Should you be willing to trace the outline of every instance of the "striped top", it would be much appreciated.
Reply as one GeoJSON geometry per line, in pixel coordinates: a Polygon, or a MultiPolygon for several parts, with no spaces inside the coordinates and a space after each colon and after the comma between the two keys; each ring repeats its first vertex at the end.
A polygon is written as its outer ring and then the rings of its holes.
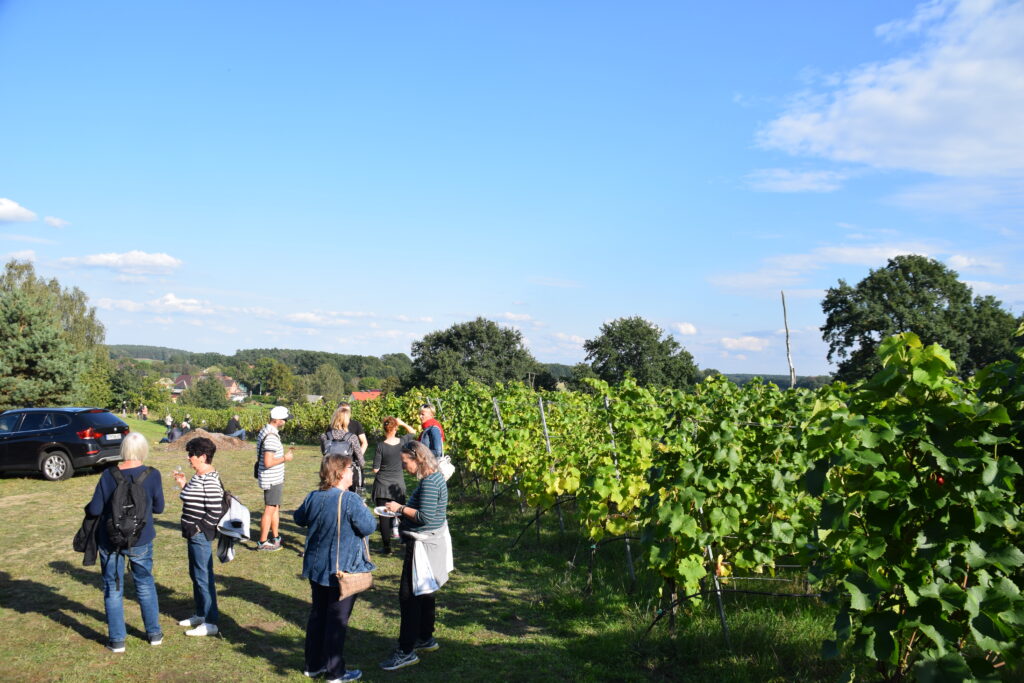
{"type": "Polygon", "coordinates": [[[215,537],[217,525],[223,514],[222,509],[224,489],[218,474],[215,470],[202,475],[196,474],[186,484],[180,494],[183,505],[181,521],[182,534],[186,538],[190,538],[200,531],[211,541],[215,537]]]}
{"type": "Polygon", "coordinates": [[[277,428],[267,423],[260,431],[257,436],[257,460],[259,464],[258,478],[259,486],[265,490],[277,484],[283,484],[285,475],[285,465],[283,461],[279,464],[269,468],[264,466],[264,453],[271,450],[276,458],[284,457],[285,450],[277,428]]]}
{"type": "Polygon", "coordinates": [[[417,510],[417,515],[414,520],[403,516],[400,525],[400,529],[415,531],[429,531],[441,528],[447,520],[448,488],[441,472],[434,472],[421,480],[418,486],[410,496],[406,505],[417,510]]]}

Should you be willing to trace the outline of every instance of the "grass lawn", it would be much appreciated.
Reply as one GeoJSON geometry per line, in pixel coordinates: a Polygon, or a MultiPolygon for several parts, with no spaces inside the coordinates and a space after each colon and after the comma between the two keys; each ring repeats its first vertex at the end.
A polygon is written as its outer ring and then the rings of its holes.
{"type": "MultiPolygon", "coordinates": [[[[540,538],[531,530],[514,550],[509,546],[528,520],[509,499],[493,516],[483,509],[487,493],[453,488],[449,513],[457,569],[438,597],[438,652],[423,654],[419,665],[389,674],[376,666],[395,646],[399,621],[397,596],[400,556],[375,556],[377,589],[359,596],[353,613],[346,650],[347,666],[364,670],[364,680],[637,680],[746,681],[835,680],[846,664],[819,659],[820,641],[829,635],[832,615],[813,601],[730,596],[727,606],[733,649],[724,648],[716,611],[703,603],[680,613],[674,640],[661,622],[643,639],[657,604],[650,585],[628,594],[623,544],[611,544],[597,557],[594,594],[586,595],[586,547],[573,532],[559,533],[556,519],[544,516],[540,538]],[[569,566],[575,552],[579,567],[569,566]]],[[[0,648],[5,680],[47,681],[160,680],[170,681],[303,680],[303,637],[309,602],[308,584],[300,578],[303,531],[291,521],[291,513],[316,484],[320,454],[314,446],[297,446],[297,458],[288,465],[282,516],[283,551],[261,554],[240,546],[234,562],[216,566],[221,635],[213,638],[187,638],[175,622],[193,613],[185,545],[178,528],[181,506],[170,473],[178,463],[187,467],[184,456],[154,447],[147,462],[161,470],[168,509],[158,517],[154,567],[165,639],[157,649],[147,645],[131,579],[126,580],[127,653],[108,653],[99,567],[85,567],[70,545],[99,475],[88,471],[56,484],[29,475],[0,477],[0,504],[8,518],[7,548],[0,573],[0,648]]],[[[252,511],[256,530],[263,497],[251,475],[254,452],[248,450],[218,453],[214,463],[227,485],[252,511]]],[[[154,443],[164,434],[163,425],[127,420],[154,443]]],[[[379,536],[374,534],[370,552],[379,549],[379,536]]]]}

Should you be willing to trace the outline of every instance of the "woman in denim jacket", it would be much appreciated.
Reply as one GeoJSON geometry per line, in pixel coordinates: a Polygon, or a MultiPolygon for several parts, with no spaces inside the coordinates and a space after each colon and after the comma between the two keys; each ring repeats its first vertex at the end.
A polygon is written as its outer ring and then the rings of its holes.
{"type": "Polygon", "coordinates": [[[312,602],[306,630],[305,651],[306,676],[314,677],[324,673],[329,681],[354,681],[362,677],[359,670],[346,671],[343,651],[348,622],[357,596],[353,595],[339,601],[340,589],[335,573],[337,569],[347,572],[366,572],[375,569],[366,550],[366,539],[376,528],[374,517],[359,495],[347,490],[352,484],[352,457],[330,454],[321,463],[319,489],[308,494],[293,516],[297,524],[308,528],[304,554],[302,576],[310,581],[312,602]],[[339,496],[341,501],[340,534],[338,524],[339,496]]]}

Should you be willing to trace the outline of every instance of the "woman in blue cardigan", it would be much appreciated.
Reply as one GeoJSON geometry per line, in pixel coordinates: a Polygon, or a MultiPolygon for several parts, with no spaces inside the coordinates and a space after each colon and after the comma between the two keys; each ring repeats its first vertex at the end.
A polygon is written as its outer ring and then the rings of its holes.
{"type": "Polygon", "coordinates": [[[308,494],[294,515],[295,523],[308,528],[301,575],[310,581],[312,600],[311,609],[307,624],[305,646],[305,675],[314,677],[324,674],[329,681],[355,681],[362,677],[359,670],[346,671],[343,651],[348,622],[356,599],[356,594],[339,601],[340,589],[335,573],[336,569],[346,572],[367,572],[376,568],[369,559],[365,540],[378,526],[372,514],[358,494],[347,490],[352,484],[352,457],[330,454],[321,463],[319,489],[308,494]],[[339,497],[341,505],[339,534],[338,517],[339,497]]]}

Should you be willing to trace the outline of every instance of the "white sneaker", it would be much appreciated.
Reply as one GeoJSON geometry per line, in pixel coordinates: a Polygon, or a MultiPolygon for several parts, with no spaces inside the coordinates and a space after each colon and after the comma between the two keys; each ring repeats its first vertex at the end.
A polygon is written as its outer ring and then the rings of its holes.
{"type": "Polygon", "coordinates": [[[204,636],[217,635],[219,628],[214,624],[206,623],[200,624],[194,628],[186,631],[184,635],[191,636],[195,636],[200,637],[204,636]]]}
{"type": "Polygon", "coordinates": [[[205,619],[200,616],[194,615],[190,617],[179,621],[178,625],[192,628],[204,623],[205,619]]]}

